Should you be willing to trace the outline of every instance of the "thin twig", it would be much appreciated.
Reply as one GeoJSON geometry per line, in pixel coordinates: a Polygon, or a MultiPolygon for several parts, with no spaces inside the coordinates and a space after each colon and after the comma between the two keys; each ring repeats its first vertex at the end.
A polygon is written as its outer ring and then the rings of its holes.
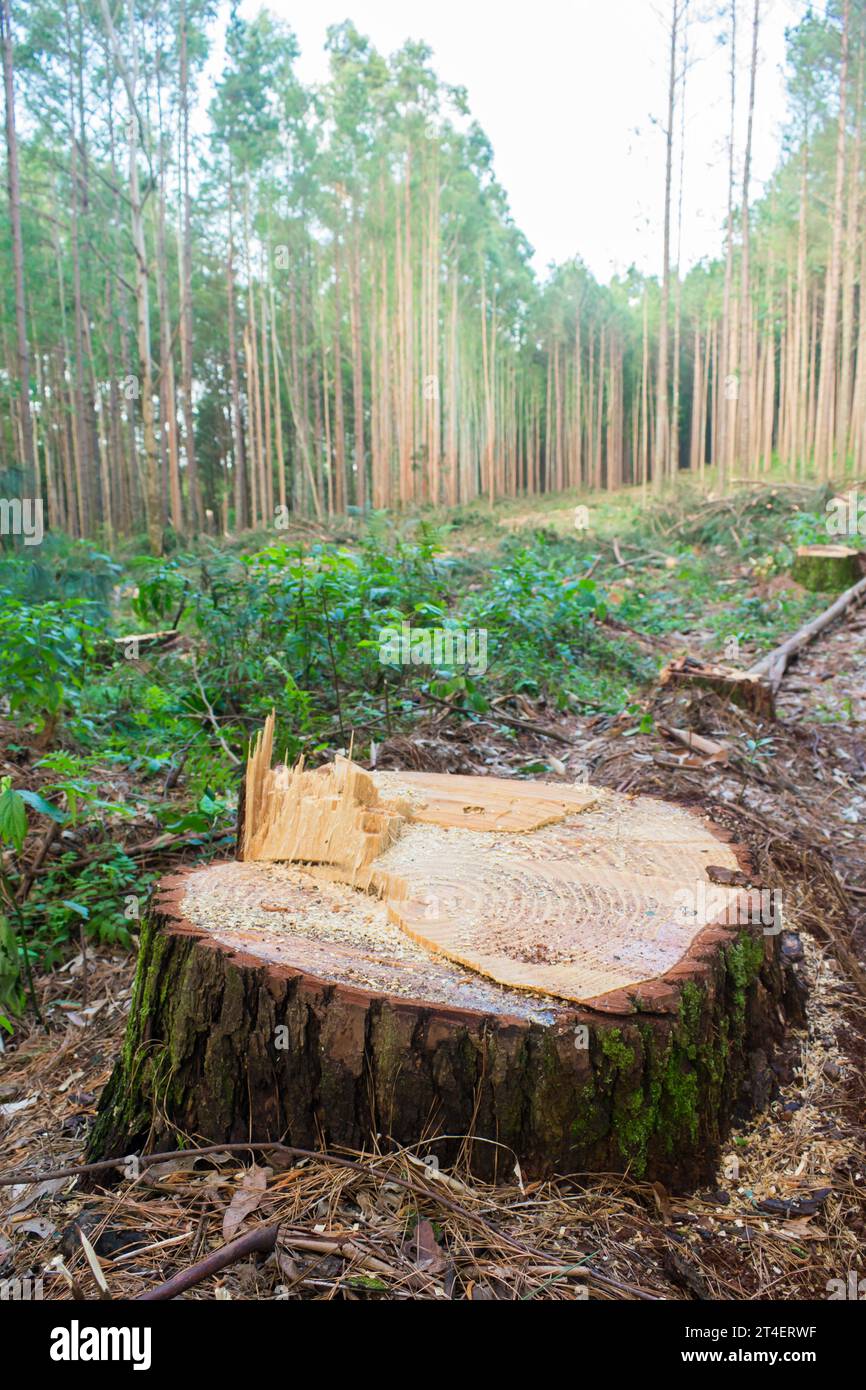
{"type": "Polygon", "coordinates": [[[241,760],[235,755],[226,742],[220,730],[212,707],[209,701],[198,673],[197,666],[193,659],[192,666],[193,675],[206,708],[209,720],[219,742],[230,761],[235,766],[241,766],[241,760]]]}

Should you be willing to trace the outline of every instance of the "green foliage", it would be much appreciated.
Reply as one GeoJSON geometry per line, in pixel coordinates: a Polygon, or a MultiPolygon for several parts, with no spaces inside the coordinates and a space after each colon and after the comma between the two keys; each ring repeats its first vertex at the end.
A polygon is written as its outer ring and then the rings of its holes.
{"type": "Polygon", "coordinates": [[[28,825],[25,801],[21,794],[12,788],[10,777],[4,776],[0,781],[0,1027],[11,1033],[12,1025],[6,1011],[19,1012],[24,998],[21,980],[22,959],[29,968],[28,949],[21,913],[15,898],[15,886],[7,868],[3,847],[8,846],[19,855],[23,847],[28,825]]]}
{"type": "MultiPolygon", "coordinates": [[[[376,514],[354,543],[299,545],[271,541],[248,554],[209,542],[158,561],[135,557],[120,578],[113,618],[124,630],[177,625],[182,640],[175,647],[145,649],[137,661],[118,656],[89,599],[26,601],[21,585],[0,610],[0,631],[10,674],[7,695],[19,723],[55,716],[55,743],[32,763],[39,788],[0,786],[0,838],[7,847],[0,940],[0,997],[7,1019],[23,1006],[28,969],[53,965],[80,931],[91,939],[124,945],[135,926],[126,899],[143,901],[150,878],[126,843],[161,837],[202,855],[224,851],[231,838],[239,774],[248,739],[273,707],[278,715],[278,753],[316,758],[353,740],[362,757],[366,741],[409,730],[417,718],[445,705],[456,719],[481,720],[516,737],[506,718],[512,696],[566,710],[573,703],[625,715],[623,736],[652,733],[653,723],[639,692],[656,675],[656,664],[630,640],[630,630],[665,633],[693,626],[763,642],[797,623],[804,600],[780,594],[765,598],[735,588],[739,548],[670,545],[675,566],[644,564],[636,530],[638,567],[627,579],[598,546],[547,530],[449,552],[445,532],[422,522],[396,529],[376,514]],[[382,648],[382,631],[405,629],[485,636],[486,663],[475,666],[445,645],[416,664],[382,648]],[[44,830],[61,823],[57,845],[21,904],[15,905],[28,821],[44,830]],[[130,616],[125,607],[131,573],[138,582],[130,616]]],[[[743,752],[758,764],[774,755],[773,743],[762,739],[743,752]]],[[[514,770],[526,776],[545,775],[549,764],[532,757],[514,770]]]]}
{"type": "MultiPolygon", "coordinates": [[[[308,553],[298,547],[275,543],[246,557],[215,553],[202,559],[182,555],[167,563],[152,565],[139,587],[135,610],[143,621],[157,620],[175,610],[186,592],[192,621],[205,646],[198,672],[209,703],[233,735],[232,715],[258,720],[276,705],[285,724],[289,755],[293,757],[320,737],[347,727],[377,711],[387,683],[398,690],[404,678],[378,661],[380,630],[406,621],[430,623],[445,615],[447,567],[437,564],[437,538],[423,529],[414,545],[398,541],[389,551],[371,537],[354,550],[317,544],[308,553]]],[[[163,714],[203,713],[206,708],[200,694],[163,687],[143,693],[146,704],[158,703],[163,714]]]]}
{"type": "Polygon", "coordinates": [[[79,868],[77,853],[70,851],[54,861],[28,905],[25,916],[30,928],[29,937],[44,969],[61,960],[68,937],[83,924],[87,937],[102,943],[129,946],[130,932],[138,929],[138,915],[153,875],[143,875],[135,862],[120,848],[114,845],[103,859],[79,868]]]}
{"type": "Polygon", "coordinates": [[[3,686],[12,710],[45,723],[58,719],[65,701],[74,707],[85,678],[87,661],[93,654],[97,628],[93,606],[84,600],[48,601],[31,605],[6,594],[0,607],[0,667],[3,671],[3,686]]]}
{"type": "Polygon", "coordinates": [[[27,818],[25,802],[20,793],[12,789],[11,780],[7,775],[0,783],[0,842],[10,845],[20,854],[27,831],[27,818]]]}
{"type": "Polygon", "coordinates": [[[38,548],[13,551],[0,551],[0,595],[31,605],[53,600],[65,603],[76,599],[94,605],[93,612],[103,617],[108,613],[113,588],[122,573],[122,566],[97,549],[88,541],[74,540],[58,532],[48,532],[38,548]]]}

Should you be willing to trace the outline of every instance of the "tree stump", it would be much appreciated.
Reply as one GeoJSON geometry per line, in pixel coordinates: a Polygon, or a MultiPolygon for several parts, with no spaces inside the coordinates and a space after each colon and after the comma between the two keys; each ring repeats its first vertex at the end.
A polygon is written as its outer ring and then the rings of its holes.
{"type": "Polygon", "coordinates": [[[705,663],[689,656],[671,661],[660,673],[659,685],[677,688],[688,686],[711,690],[740,707],[748,710],[758,718],[775,720],[775,709],[772,689],[768,682],[755,675],[726,666],[705,663]]]}
{"type": "Polygon", "coordinates": [[[798,547],[791,572],[792,578],[808,590],[814,592],[841,592],[855,584],[860,574],[860,552],[856,549],[840,544],[822,544],[798,547]]]}
{"type": "Polygon", "coordinates": [[[747,1099],[755,1057],[766,1059],[779,1035],[784,982],[777,951],[778,930],[754,888],[748,854],[694,810],[598,788],[418,773],[368,773],[343,759],[316,772],[271,767],[268,737],[247,766],[238,859],[189,869],[164,881],[143,931],[126,1044],[102,1099],[89,1156],[113,1156],[182,1142],[281,1141],[295,1146],[401,1144],[446,1163],[463,1156],[481,1176],[511,1178],[517,1160],[526,1174],[628,1170],[682,1184],[709,1177],[731,1116],[747,1099]]]}

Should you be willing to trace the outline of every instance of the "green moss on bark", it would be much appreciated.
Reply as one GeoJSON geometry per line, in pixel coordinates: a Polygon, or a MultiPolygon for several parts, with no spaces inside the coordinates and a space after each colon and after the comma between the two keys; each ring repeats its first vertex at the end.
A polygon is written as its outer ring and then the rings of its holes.
{"type": "Polygon", "coordinates": [[[809,591],[820,593],[838,593],[856,584],[859,572],[857,551],[843,546],[838,554],[828,553],[819,547],[812,550],[804,548],[796,555],[791,572],[792,578],[809,591]]]}
{"type": "Polygon", "coordinates": [[[772,940],[745,932],[719,949],[699,979],[683,981],[675,1014],[602,1015],[580,1010],[565,1013],[561,1026],[524,1025],[492,1017],[444,1015],[408,1001],[390,1001],[319,986],[211,946],[157,918],[144,926],[129,1023],[121,1057],[103,1097],[88,1152],[92,1158],[187,1142],[186,1137],[213,1142],[273,1139],[312,1148],[322,1141],[362,1149],[373,1135],[414,1146],[439,1134],[432,1151],[445,1163],[464,1151],[483,1176],[511,1175],[514,1153],[527,1174],[624,1170],[680,1184],[708,1177],[742,1090],[751,1046],[765,1047],[783,989],[772,940]],[[577,1023],[589,1030],[589,1049],[575,1045],[577,1023]],[[290,1040],[287,1049],[275,1047],[277,1029],[290,1040]]]}

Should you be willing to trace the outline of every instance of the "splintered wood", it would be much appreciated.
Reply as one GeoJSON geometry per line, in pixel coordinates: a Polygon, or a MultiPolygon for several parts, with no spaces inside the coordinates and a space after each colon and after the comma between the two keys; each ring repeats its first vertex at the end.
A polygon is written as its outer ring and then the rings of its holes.
{"type": "Polygon", "coordinates": [[[326,865],[345,871],[354,883],[357,872],[378,856],[395,839],[402,817],[400,809],[382,807],[370,775],[344,757],[315,771],[305,771],[302,762],[294,769],[285,764],[271,769],[275,717],[270,716],[258,737],[247,765],[245,789],[245,815],[241,858],[245,860],[278,860],[326,865]]]}
{"type": "MultiPolygon", "coordinates": [[[[273,719],[257,739],[247,766],[240,864],[226,870],[224,891],[242,899],[244,946],[286,959],[286,943],[294,940],[299,964],[309,960],[309,936],[331,951],[332,973],[339,978],[357,944],[349,929],[359,906],[366,905],[362,955],[366,970],[405,954],[398,937],[509,988],[580,1003],[655,978],[679,962],[703,927],[743,912],[744,894],[711,881],[710,867],[736,876],[738,858],[700,818],[682,808],[584,785],[568,786],[422,773],[368,773],[345,758],[315,771],[272,765],[273,719]],[[317,911],[314,931],[304,917],[298,882],[331,886],[331,911],[317,911]],[[296,865],[298,881],[263,876],[256,906],[254,863],[296,865]],[[283,928],[274,918],[284,909],[289,919],[283,928]]],[[[195,918],[196,892],[193,876],[184,909],[195,918]]]]}
{"type": "Polygon", "coordinates": [[[658,683],[663,686],[695,686],[713,691],[735,704],[747,709],[760,718],[775,719],[775,713],[772,686],[758,674],[742,671],[726,666],[709,664],[687,656],[673,661],[661,671],[658,683]]]}

